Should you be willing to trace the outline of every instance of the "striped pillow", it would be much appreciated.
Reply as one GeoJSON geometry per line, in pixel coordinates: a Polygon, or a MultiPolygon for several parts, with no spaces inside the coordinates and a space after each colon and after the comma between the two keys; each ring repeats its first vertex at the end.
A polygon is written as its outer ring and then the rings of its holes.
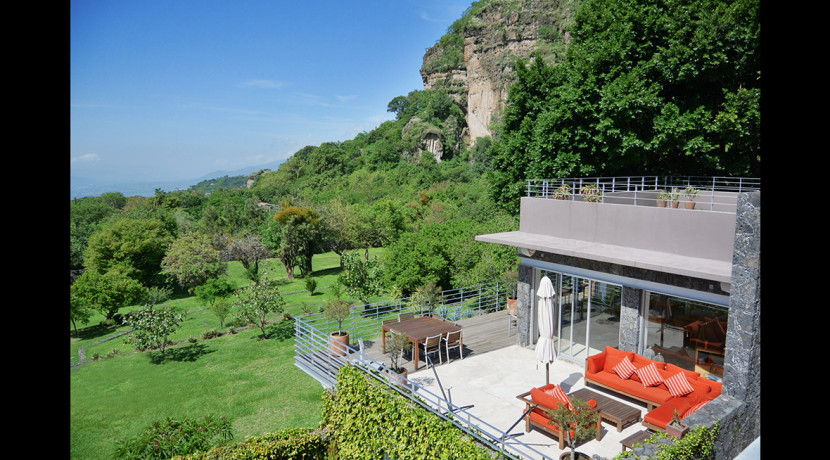
{"type": "Polygon", "coordinates": [[[635,371],[636,375],[638,376],[642,383],[644,387],[654,386],[658,385],[664,381],[653,362],[636,370],[635,371]]]}
{"type": "Polygon", "coordinates": [[[546,393],[565,404],[569,410],[574,410],[570,400],[568,396],[562,388],[558,385],[554,385],[552,389],[545,390],[545,394],[546,393]]]}
{"type": "Polygon", "coordinates": [[[634,373],[636,369],[633,365],[628,357],[626,357],[619,362],[613,369],[618,376],[623,380],[627,379],[634,373]]]}
{"type": "Polygon", "coordinates": [[[681,418],[685,418],[689,416],[705,405],[709,402],[710,402],[710,399],[706,399],[689,408],[682,416],[681,418]]]}
{"type": "Polygon", "coordinates": [[[681,397],[691,393],[695,390],[688,381],[683,372],[679,372],[665,380],[665,383],[673,397],[681,397]]]}

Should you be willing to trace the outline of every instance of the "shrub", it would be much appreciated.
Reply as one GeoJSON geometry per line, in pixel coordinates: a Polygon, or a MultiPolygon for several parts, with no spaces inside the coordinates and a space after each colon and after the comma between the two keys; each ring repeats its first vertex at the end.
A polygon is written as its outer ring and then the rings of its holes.
{"type": "Polygon", "coordinates": [[[187,418],[179,419],[167,418],[162,422],[155,422],[141,433],[132,438],[125,440],[119,440],[115,453],[115,458],[136,459],[168,459],[174,456],[191,454],[227,444],[233,439],[230,421],[224,416],[217,418],[207,415],[196,419],[187,418]]]}
{"type": "Polygon", "coordinates": [[[216,329],[209,329],[211,330],[206,330],[202,332],[201,337],[204,340],[206,340],[217,337],[221,335],[216,329]]]}
{"type": "Polygon", "coordinates": [[[327,431],[304,428],[290,428],[277,432],[248,438],[237,444],[218,447],[208,451],[195,453],[182,457],[177,457],[178,460],[251,459],[298,460],[323,460],[333,457],[328,456],[329,446],[329,436],[327,431]]]}
{"type": "Polygon", "coordinates": [[[317,286],[317,281],[310,277],[305,279],[305,286],[308,291],[309,291],[311,295],[314,295],[314,291],[316,290],[317,286]]]}

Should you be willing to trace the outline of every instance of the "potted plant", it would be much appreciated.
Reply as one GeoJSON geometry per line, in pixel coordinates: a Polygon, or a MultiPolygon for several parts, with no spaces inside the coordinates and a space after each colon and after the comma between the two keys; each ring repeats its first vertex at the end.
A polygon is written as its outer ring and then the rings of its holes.
{"type": "Polygon", "coordinates": [[[675,186],[670,194],[672,206],[674,208],[678,208],[679,204],[679,199],[680,193],[678,189],[675,186]]]}
{"type": "Polygon", "coordinates": [[[508,313],[514,316],[517,316],[517,307],[516,288],[518,281],[518,271],[515,269],[508,269],[503,273],[501,281],[510,290],[510,294],[508,294],[507,303],[507,307],[508,313]]]}
{"type": "MultiPolygon", "coordinates": [[[[384,352],[389,356],[391,365],[391,370],[397,374],[405,378],[408,376],[408,372],[406,368],[401,365],[401,359],[404,351],[407,351],[411,349],[412,345],[407,336],[404,334],[392,332],[390,337],[387,338],[384,352]]],[[[403,384],[407,383],[402,379],[398,379],[403,384]]]]}
{"type": "Polygon", "coordinates": [[[349,343],[349,333],[342,330],[342,321],[350,315],[352,305],[348,302],[339,298],[336,298],[329,301],[325,310],[325,315],[328,319],[332,319],[338,321],[338,331],[330,333],[330,346],[332,354],[343,356],[347,354],[349,343]]]}
{"type": "Polygon", "coordinates": [[[598,189],[596,185],[592,184],[584,185],[580,190],[580,192],[583,196],[583,200],[587,202],[602,202],[602,191],[598,189]]]}
{"type": "Polygon", "coordinates": [[[687,186],[682,193],[687,199],[688,201],[684,202],[685,209],[694,209],[695,205],[694,198],[699,194],[699,190],[691,186],[687,186]]]}
{"type": "Polygon", "coordinates": [[[553,194],[553,199],[566,200],[571,194],[571,187],[566,183],[562,183],[556,190],[553,194]]]}
{"type": "Polygon", "coordinates": [[[674,415],[670,422],[666,426],[666,433],[678,439],[680,439],[689,431],[690,427],[682,422],[680,417],[676,409],[673,409],[674,415]]]}
{"type": "Polygon", "coordinates": [[[666,207],[667,202],[671,201],[672,197],[672,194],[663,189],[658,190],[657,199],[656,203],[657,207],[666,207]]]}
{"type": "Polygon", "coordinates": [[[601,414],[584,401],[574,397],[570,397],[572,411],[561,402],[556,409],[548,409],[549,424],[554,424],[564,438],[566,443],[570,448],[570,452],[565,452],[560,456],[560,460],[570,459],[579,460],[590,460],[591,457],[583,453],[576,453],[576,445],[581,442],[596,437],[601,414]]]}
{"type": "Polygon", "coordinates": [[[438,286],[434,280],[430,280],[421,287],[417,289],[416,294],[420,299],[422,307],[426,307],[429,316],[432,316],[436,307],[443,302],[443,299],[441,286],[438,286]]]}

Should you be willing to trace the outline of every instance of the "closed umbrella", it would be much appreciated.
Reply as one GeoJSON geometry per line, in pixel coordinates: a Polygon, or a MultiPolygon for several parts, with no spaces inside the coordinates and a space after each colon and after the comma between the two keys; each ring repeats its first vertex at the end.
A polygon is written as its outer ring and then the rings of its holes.
{"type": "Polygon", "coordinates": [[[553,298],[555,294],[551,280],[545,275],[541,280],[540,286],[537,292],[537,296],[541,298],[538,304],[538,316],[539,338],[536,345],[536,349],[537,361],[545,363],[546,367],[546,384],[549,384],[549,365],[556,359],[553,339],[554,329],[553,298]]]}

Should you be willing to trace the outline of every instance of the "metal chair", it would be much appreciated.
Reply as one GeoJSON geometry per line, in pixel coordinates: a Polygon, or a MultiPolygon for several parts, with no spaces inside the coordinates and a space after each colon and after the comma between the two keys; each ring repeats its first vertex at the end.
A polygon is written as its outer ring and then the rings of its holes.
{"type": "Polygon", "coordinates": [[[432,353],[438,352],[439,358],[439,363],[443,363],[441,352],[442,335],[436,335],[438,336],[429,337],[423,342],[419,344],[423,349],[424,355],[425,357],[432,353]]]}
{"type": "Polygon", "coordinates": [[[450,361],[449,350],[453,348],[457,348],[459,352],[460,359],[463,359],[463,354],[461,340],[462,336],[462,332],[461,330],[453,332],[448,332],[442,339],[447,355],[448,364],[450,361]]]}
{"type": "Polygon", "coordinates": [[[513,325],[515,324],[518,329],[518,319],[517,315],[514,314],[509,311],[508,312],[508,336],[510,336],[510,333],[513,325]]]}
{"type": "Polygon", "coordinates": [[[401,313],[399,316],[399,321],[402,321],[415,318],[414,317],[414,313],[410,312],[406,313],[401,313]]]}

